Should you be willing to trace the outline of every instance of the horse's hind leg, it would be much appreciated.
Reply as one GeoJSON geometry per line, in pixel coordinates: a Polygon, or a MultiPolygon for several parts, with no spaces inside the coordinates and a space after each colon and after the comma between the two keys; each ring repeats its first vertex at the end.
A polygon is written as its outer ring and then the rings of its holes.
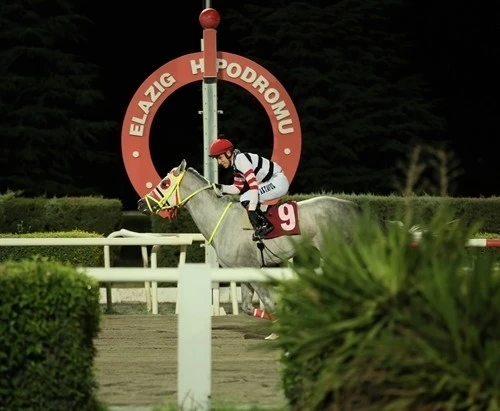
{"type": "Polygon", "coordinates": [[[252,315],[253,311],[253,306],[252,302],[254,294],[254,289],[250,283],[241,283],[241,288],[242,304],[241,308],[244,313],[252,315]]]}

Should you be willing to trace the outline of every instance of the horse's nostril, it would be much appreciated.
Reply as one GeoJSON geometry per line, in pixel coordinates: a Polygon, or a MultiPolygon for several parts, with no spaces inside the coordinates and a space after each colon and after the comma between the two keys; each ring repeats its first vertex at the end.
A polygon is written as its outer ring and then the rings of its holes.
{"type": "Polygon", "coordinates": [[[137,208],[142,214],[146,214],[147,215],[151,214],[149,209],[145,206],[145,203],[143,199],[139,199],[137,202],[137,208]]]}

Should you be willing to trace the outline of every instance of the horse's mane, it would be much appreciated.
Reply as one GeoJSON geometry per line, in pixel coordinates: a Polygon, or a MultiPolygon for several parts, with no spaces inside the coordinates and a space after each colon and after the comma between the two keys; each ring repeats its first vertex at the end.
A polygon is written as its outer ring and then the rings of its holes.
{"type": "Polygon", "coordinates": [[[198,179],[206,184],[210,184],[209,180],[207,179],[195,169],[191,167],[188,167],[188,169],[186,169],[198,179]]]}
{"type": "MultiPolygon", "coordinates": [[[[191,167],[187,167],[187,171],[197,179],[205,184],[210,184],[210,181],[195,169],[191,167]]],[[[230,195],[223,195],[225,196],[219,198],[219,201],[224,201],[228,202],[235,201],[234,197],[230,195]]]]}

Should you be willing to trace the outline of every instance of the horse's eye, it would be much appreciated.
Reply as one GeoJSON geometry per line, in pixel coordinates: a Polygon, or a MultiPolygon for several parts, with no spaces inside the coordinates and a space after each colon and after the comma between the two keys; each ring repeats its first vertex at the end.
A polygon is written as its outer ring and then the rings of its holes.
{"type": "Polygon", "coordinates": [[[160,184],[161,186],[161,188],[165,189],[169,187],[170,185],[170,181],[169,179],[166,179],[162,180],[160,184]]]}

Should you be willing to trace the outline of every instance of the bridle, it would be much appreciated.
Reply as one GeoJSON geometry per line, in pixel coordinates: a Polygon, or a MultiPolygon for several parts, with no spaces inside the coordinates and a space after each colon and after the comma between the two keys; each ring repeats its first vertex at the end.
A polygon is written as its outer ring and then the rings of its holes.
{"type": "Polygon", "coordinates": [[[166,192],[162,192],[157,188],[155,189],[160,198],[159,201],[148,193],[144,198],[145,201],[148,208],[151,213],[157,213],[160,211],[168,211],[176,213],[177,209],[185,205],[190,199],[204,190],[212,188],[212,185],[210,184],[197,190],[190,194],[185,198],[181,200],[180,193],[180,184],[186,172],[186,169],[177,175],[170,173],[167,175],[172,183],[166,192]],[[170,204],[168,200],[175,192],[176,204],[170,204]],[[153,204],[159,207],[154,211],[152,204],[153,204]]]}
{"type": "MultiPolygon", "coordinates": [[[[214,189],[212,184],[202,187],[196,190],[183,199],[180,196],[180,184],[187,170],[184,170],[177,175],[171,173],[167,174],[171,181],[172,182],[167,191],[163,193],[157,188],[155,189],[160,197],[159,201],[148,193],[144,198],[145,202],[148,208],[151,213],[158,213],[161,211],[168,211],[166,216],[168,219],[172,219],[176,217],[179,208],[183,206],[192,198],[201,192],[210,189],[214,189]],[[176,204],[171,205],[168,200],[175,192],[176,204]],[[156,204],[159,209],[153,210],[152,204],[156,204]]],[[[210,245],[222,221],[233,203],[231,200],[225,208],[214,229],[207,243],[210,245]]]]}

